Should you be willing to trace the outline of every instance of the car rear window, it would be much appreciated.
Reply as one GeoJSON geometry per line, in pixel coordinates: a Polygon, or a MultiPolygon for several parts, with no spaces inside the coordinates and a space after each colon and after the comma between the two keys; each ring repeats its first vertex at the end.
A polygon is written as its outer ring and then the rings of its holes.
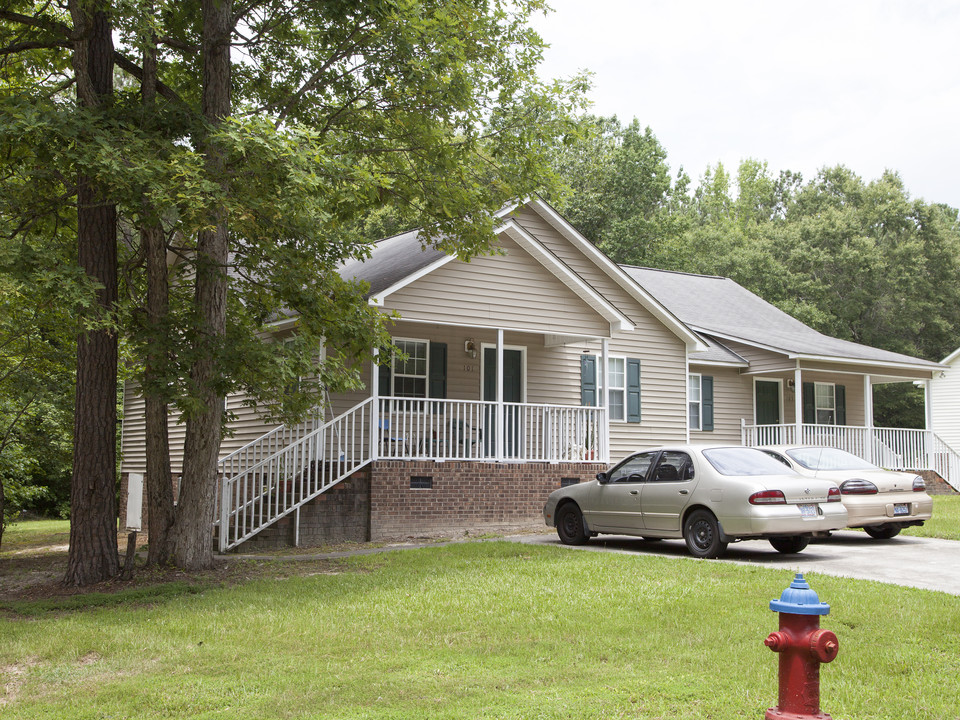
{"type": "Polygon", "coordinates": [[[845,451],[833,448],[823,447],[809,447],[786,450],[787,454],[800,465],[811,470],[860,470],[877,469],[874,465],[860,458],[845,451]]]}
{"type": "Polygon", "coordinates": [[[749,476],[795,474],[793,470],[785,466],[781,462],[758,450],[742,447],[731,447],[729,448],[715,448],[704,450],[703,455],[720,474],[731,476],[749,476]]]}

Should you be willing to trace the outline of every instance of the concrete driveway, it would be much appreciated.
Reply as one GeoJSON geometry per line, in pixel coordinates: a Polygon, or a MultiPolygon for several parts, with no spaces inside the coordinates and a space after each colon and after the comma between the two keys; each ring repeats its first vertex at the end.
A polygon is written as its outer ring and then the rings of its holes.
{"type": "MultiPolygon", "coordinates": [[[[809,572],[909,586],[960,595],[960,542],[899,535],[891,540],[877,541],[862,532],[845,530],[836,532],[827,540],[812,542],[801,554],[783,555],[775,551],[767,541],[747,541],[730,545],[722,558],[717,561],[809,572]]],[[[625,536],[601,535],[584,546],[572,549],[690,558],[682,540],[665,540],[653,542],[625,536]]],[[[555,534],[537,534],[509,538],[523,543],[562,546],[555,534]]]]}

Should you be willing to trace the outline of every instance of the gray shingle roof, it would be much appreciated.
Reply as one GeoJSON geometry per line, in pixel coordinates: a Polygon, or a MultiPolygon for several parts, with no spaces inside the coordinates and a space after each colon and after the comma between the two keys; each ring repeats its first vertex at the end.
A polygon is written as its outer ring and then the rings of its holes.
{"type": "Polygon", "coordinates": [[[423,248],[420,239],[419,230],[413,230],[377,242],[373,248],[371,257],[365,261],[351,260],[341,266],[339,273],[345,280],[354,279],[364,280],[370,283],[370,295],[375,295],[442,258],[446,254],[431,246],[423,248]]]}
{"type": "Polygon", "coordinates": [[[683,322],[698,332],[742,341],[747,344],[763,346],[790,355],[809,355],[830,358],[862,360],[866,363],[886,363],[934,369],[939,366],[935,363],[831,337],[816,331],[767,302],[729,278],[623,266],[627,273],[683,322]]]}

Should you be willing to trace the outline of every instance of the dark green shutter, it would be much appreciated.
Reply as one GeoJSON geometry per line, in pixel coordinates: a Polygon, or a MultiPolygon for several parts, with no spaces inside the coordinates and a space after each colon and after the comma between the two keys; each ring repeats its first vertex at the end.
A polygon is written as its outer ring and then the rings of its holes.
{"type": "Polygon", "coordinates": [[[638,359],[626,358],[626,409],[627,421],[630,423],[639,423],[641,420],[641,361],[638,359]]]}
{"type": "Polygon", "coordinates": [[[583,354],[580,359],[581,369],[581,406],[593,407],[597,406],[597,387],[596,356],[593,355],[583,354]]]}
{"type": "Polygon", "coordinates": [[[839,385],[835,385],[835,398],[836,420],[836,425],[846,425],[845,391],[845,386],[839,385]]]}
{"type": "Polygon", "coordinates": [[[392,359],[389,363],[378,366],[378,394],[382,397],[387,397],[392,395],[392,369],[392,359]]]}
{"type": "Polygon", "coordinates": [[[802,382],[802,389],[803,422],[807,424],[816,424],[815,392],[815,385],[811,382],[802,382]]]}
{"type": "Polygon", "coordinates": [[[714,431],[714,377],[705,375],[701,377],[701,429],[705,431],[714,431]]]}
{"type": "Polygon", "coordinates": [[[436,398],[445,399],[447,394],[447,347],[446,343],[440,343],[430,342],[429,347],[429,371],[428,394],[429,398],[436,398]]]}

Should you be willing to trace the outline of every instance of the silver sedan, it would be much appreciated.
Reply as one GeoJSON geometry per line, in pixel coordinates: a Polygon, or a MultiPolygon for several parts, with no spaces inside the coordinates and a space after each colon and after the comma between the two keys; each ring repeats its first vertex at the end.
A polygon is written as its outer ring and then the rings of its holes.
{"type": "Polygon", "coordinates": [[[888,539],[897,535],[903,527],[921,525],[932,516],[933,500],[926,492],[923,478],[913,473],[907,473],[884,470],[848,452],[836,448],[812,446],[770,446],[761,449],[804,476],[830,480],[839,486],[843,503],[849,512],[848,526],[862,528],[874,539],[888,539]]]}
{"type": "Polygon", "coordinates": [[[566,544],[582,544],[600,533],[636,535],[651,539],[683,538],[691,555],[709,559],[721,555],[729,543],[750,539],[768,539],[775,549],[785,553],[800,552],[814,535],[845,527],[848,519],[836,484],[827,480],[805,478],[759,450],[744,447],[676,445],[646,449],[631,455],[590,482],[560,488],[549,495],[543,511],[546,525],[556,527],[560,540],[566,544]]]}

